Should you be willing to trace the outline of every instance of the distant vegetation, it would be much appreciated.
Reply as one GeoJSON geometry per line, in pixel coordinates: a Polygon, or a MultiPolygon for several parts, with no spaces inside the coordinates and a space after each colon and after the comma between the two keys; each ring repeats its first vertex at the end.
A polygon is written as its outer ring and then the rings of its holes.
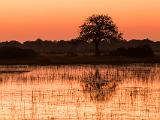
{"type": "MultiPolygon", "coordinates": [[[[0,42],[0,55],[7,55],[6,53],[10,54],[16,51],[18,51],[14,53],[21,54],[17,52],[20,51],[22,52],[27,51],[31,54],[28,54],[32,56],[38,54],[45,55],[49,54],[50,55],[63,55],[67,56],[88,55],[94,55],[95,51],[95,48],[94,43],[88,43],[88,42],[77,39],[75,39],[68,41],[61,40],[59,41],[53,41],[37,39],[36,41],[28,41],[21,43],[17,41],[4,42],[0,42]],[[5,50],[5,54],[4,52],[5,50]]],[[[136,55],[141,54],[148,55],[152,56],[152,51],[155,56],[160,56],[160,42],[154,42],[150,40],[146,39],[142,40],[136,40],[124,41],[126,40],[121,41],[117,40],[113,40],[109,42],[106,40],[101,41],[99,47],[100,53],[101,51],[101,56],[108,56],[112,53],[116,51],[117,52],[113,54],[116,55],[122,55],[122,53],[122,51],[130,51],[129,53],[124,53],[123,54],[130,54],[131,55],[126,55],[129,56],[133,55],[131,53],[132,50],[134,54],[133,56],[136,57],[136,55]]]]}
{"type": "Polygon", "coordinates": [[[10,46],[3,46],[5,47],[0,47],[0,58],[2,59],[17,58],[23,58],[21,57],[25,58],[28,58],[37,56],[37,54],[34,50],[30,49],[26,49],[10,46]]]}
{"type": "Polygon", "coordinates": [[[138,63],[159,63],[160,61],[160,42],[155,42],[148,40],[137,40],[125,41],[113,40],[109,42],[105,40],[101,41],[99,47],[100,53],[102,53],[98,56],[95,56],[95,44],[91,42],[91,43],[84,41],[76,39],[68,41],[62,41],[64,40],[59,41],[43,40],[39,39],[35,41],[28,41],[21,43],[17,41],[4,42],[0,42],[0,64],[3,65],[25,65],[23,64],[32,65],[36,65],[67,64],[117,64],[138,63]]]}
{"type": "Polygon", "coordinates": [[[149,45],[142,45],[144,46],[130,47],[127,48],[123,47],[119,48],[115,51],[111,52],[110,55],[114,56],[118,56],[133,57],[140,58],[149,57],[153,57],[154,56],[154,52],[153,51],[149,45]]]}

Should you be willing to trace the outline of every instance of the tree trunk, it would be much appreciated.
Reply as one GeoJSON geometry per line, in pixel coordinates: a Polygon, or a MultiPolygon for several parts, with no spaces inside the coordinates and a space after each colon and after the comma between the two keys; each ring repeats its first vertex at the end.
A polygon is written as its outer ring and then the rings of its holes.
{"type": "Polygon", "coordinates": [[[99,42],[95,42],[95,55],[98,56],[100,55],[99,46],[99,42]]]}

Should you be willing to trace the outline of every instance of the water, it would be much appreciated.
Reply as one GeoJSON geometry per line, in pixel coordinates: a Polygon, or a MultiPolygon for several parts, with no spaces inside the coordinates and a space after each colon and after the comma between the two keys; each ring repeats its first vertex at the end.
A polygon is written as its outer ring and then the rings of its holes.
{"type": "Polygon", "coordinates": [[[57,120],[55,119],[64,120],[107,120],[160,120],[160,65],[133,64],[133,65],[114,66],[110,65],[86,65],[64,66],[0,66],[0,120],[57,120]]]}

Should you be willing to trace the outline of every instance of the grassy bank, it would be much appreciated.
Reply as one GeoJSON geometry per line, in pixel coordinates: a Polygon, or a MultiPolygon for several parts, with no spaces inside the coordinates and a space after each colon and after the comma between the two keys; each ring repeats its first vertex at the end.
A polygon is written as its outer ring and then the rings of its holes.
{"type": "Polygon", "coordinates": [[[53,56],[49,55],[51,56],[40,56],[32,58],[27,58],[9,59],[1,59],[0,61],[0,65],[47,65],[64,64],[121,64],[138,63],[160,63],[160,57],[148,58],[133,58],[121,57],[103,56],[53,56]]]}

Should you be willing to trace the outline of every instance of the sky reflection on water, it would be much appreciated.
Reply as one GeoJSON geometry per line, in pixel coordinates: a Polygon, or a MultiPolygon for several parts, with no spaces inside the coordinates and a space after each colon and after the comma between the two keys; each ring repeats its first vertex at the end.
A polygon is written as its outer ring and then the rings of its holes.
{"type": "Polygon", "coordinates": [[[140,65],[137,64],[133,65],[116,66],[108,65],[101,65],[95,66],[91,65],[67,66],[0,66],[1,70],[5,71],[10,70],[26,70],[31,72],[13,73],[0,73],[0,119],[7,120],[42,120],[65,119],[77,119],[81,120],[88,119],[103,120],[107,119],[114,120],[124,119],[133,120],[137,120],[141,119],[146,120],[160,120],[160,65],[140,65]]]}

